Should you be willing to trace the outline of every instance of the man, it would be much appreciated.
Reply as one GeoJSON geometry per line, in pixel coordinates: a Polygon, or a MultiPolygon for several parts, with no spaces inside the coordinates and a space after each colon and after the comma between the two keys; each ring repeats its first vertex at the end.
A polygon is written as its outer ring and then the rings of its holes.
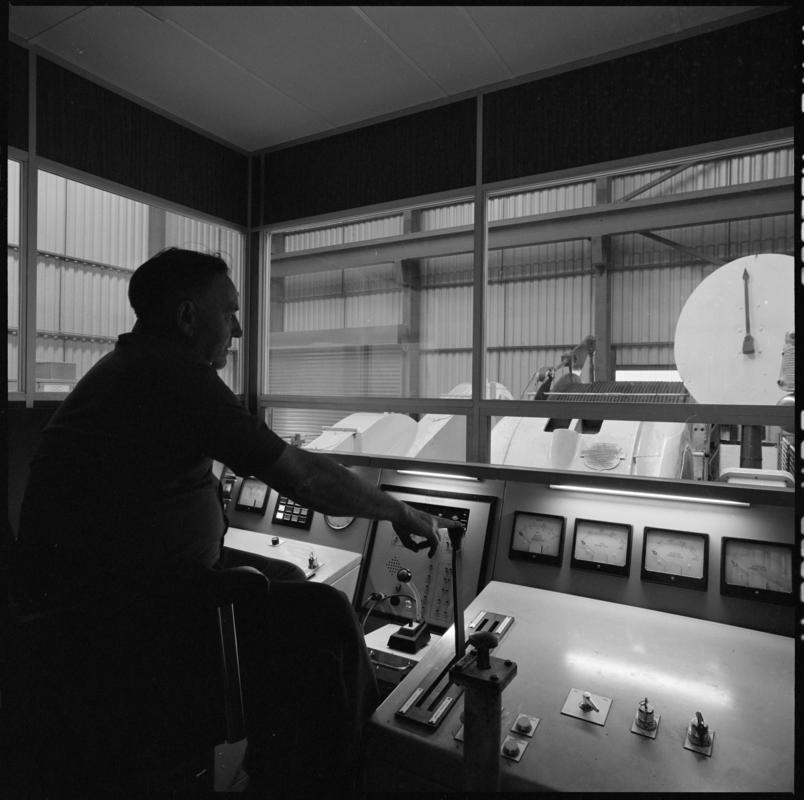
{"type": "MultiPolygon", "coordinates": [[[[186,592],[220,564],[225,524],[217,482],[211,471],[213,458],[242,475],[254,475],[278,491],[315,510],[334,515],[352,515],[390,521],[404,546],[415,551],[427,546],[431,557],[439,543],[438,520],[391,497],[324,455],[289,446],[243,407],[215,372],[225,366],[232,339],[243,335],[238,319],[238,295],[222,258],[171,247],[143,263],[130,278],[129,298],[137,319],[132,332],[120,336],[113,352],[102,358],[77,384],[46,427],[31,466],[20,519],[17,594],[25,597],[29,609],[65,611],[72,641],[105,641],[123,626],[136,639],[173,619],[183,631],[194,630],[186,592]],[[159,625],[131,625],[130,620],[152,619],[135,603],[160,597],[159,625]]],[[[372,676],[366,676],[365,653],[356,652],[357,664],[344,665],[344,641],[354,638],[353,610],[336,609],[342,597],[329,587],[274,582],[264,608],[239,609],[250,742],[264,734],[258,713],[270,715],[282,698],[264,691],[254,671],[268,670],[278,682],[316,679],[315,658],[328,663],[331,675],[312,694],[355,725],[341,737],[355,734],[376,701],[372,676]],[[317,650],[298,655],[299,630],[317,630],[317,650]],[[316,604],[334,608],[341,621],[327,629],[315,613],[316,604]],[[333,674],[352,676],[340,688],[361,695],[333,701],[333,674]],[[255,641],[262,631],[293,652],[268,652],[255,641]]],[[[279,723],[292,724],[290,707],[275,717],[266,740],[282,751],[279,723]]],[[[123,645],[118,641],[103,652],[116,656],[123,645]]],[[[294,703],[304,700],[297,690],[294,703]]]]}

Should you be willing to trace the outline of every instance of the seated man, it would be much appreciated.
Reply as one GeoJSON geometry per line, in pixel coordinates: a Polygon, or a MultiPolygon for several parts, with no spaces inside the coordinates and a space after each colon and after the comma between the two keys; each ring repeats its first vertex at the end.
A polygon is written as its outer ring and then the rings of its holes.
{"type": "MultiPolygon", "coordinates": [[[[176,630],[193,653],[192,637],[198,626],[186,599],[209,571],[219,567],[226,524],[211,463],[216,459],[242,475],[252,475],[305,506],[324,513],[389,520],[404,546],[414,550],[427,546],[432,557],[438,544],[438,520],[391,497],[327,457],[286,444],[243,406],[215,372],[224,367],[232,338],[243,335],[238,319],[238,295],[222,258],[171,247],[143,263],[130,278],[129,297],[137,323],[77,384],[45,428],[31,466],[20,519],[15,592],[34,611],[60,610],[59,645],[51,644],[65,683],[90,660],[109,659],[106,671],[121,669],[120,629],[147,640],[147,630],[176,630]],[[160,616],[157,625],[145,610],[155,597],[160,616]]],[[[360,728],[376,702],[373,680],[351,610],[330,587],[274,580],[262,608],[239,609],[250,741],[268,758],[269,744],[279,736],[298,745],[305,731],[317,741],[325,733],[312,720],[318,711],[342,714],[336,729],[341,743],[359,740],[360,728]],[[284,725],[308,726],[281,734],[269,720],[272,704],[289,697],[302,704],[307,690],[308,704],[274,715],[284,725]],[[278,700],[275,687],[283,681],[294,684],[278,700]],[[331,612],[332,630],[327,630],[321,603],[331,612]],[[322,681],[306,690],[302,681],[315,681],[317,664],[322,681]],[[275,690],[260,693],[269,680],[275,690]],[[318,638],[299,633],[318,630],[318,638]]],[[[288,775],[296,777],[303,766],[287,764],[288,775]]],[[[283,745],[271,751],[288,755],[292,749],[283,745]]],[[[185,664],[178,682],[191,678],[185,664]]],[[[285,768],[274,757],[272,770],[285,768]]],[[[250,757],[256,774],[259,758],[250,757]]]]}

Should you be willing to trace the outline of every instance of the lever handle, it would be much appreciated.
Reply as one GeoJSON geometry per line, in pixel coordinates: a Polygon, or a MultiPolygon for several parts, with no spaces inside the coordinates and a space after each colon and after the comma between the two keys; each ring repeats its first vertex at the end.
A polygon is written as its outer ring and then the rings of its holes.
{"type": "Polygon", "coordinates": [[[498,639],[496,635],[488,631],[482,631],[471,635],[468,639],[468,643],[474,646],[477,651],[477,655],[476,664],[479,669],[490,669],[490,651],[498,645],[498,639]]]}

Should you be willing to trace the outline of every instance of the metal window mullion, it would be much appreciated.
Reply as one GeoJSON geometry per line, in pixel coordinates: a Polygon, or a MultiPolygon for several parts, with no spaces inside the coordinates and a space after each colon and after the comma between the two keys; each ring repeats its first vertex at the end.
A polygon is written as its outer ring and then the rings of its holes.
{"type": "Polygon", "coordinates": [[[474,229],[473,233],[474,249],[472,313],[472,409],[468,419],[466,460],[471,462],[488,463],[490,456],[490,418],[482,414],[480,404],[485,398],[485,333],[486,311],[485,307],[487,270],[487,229],[486,194],[483,188],[483,96],[478,94],[476,121],[476,166],[474,204],[474,229]]]}
{"type": "Polygon", "coordinates": [[[36,104],[37,60],[33,52],[29,52],[28,142],[29,156],[24,168],[24,179],[20,181],[20,190],[23,194],[20,205],[20,257],[19,262],[22,273],[20,281],[20,334],[19,351],[22,356],[19,363],[20,379],[18,388],[24,393],[26,408],[32,408],[35,394],[36,356],[37,239],[38,167],[36,136],[36,104]]]}

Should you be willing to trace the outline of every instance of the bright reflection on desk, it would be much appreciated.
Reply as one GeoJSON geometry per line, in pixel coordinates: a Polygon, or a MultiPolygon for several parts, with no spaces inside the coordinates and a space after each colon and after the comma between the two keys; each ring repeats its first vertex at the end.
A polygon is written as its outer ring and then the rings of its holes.
{"type": "Polygon", "coordinates": [[[640,684],[639,692],[655,693],[656,689],[688,695],[699,704],[715,704],[729,707],[733,706],[733,699],[730,692],[698,681],[690,680],[658,670],[648,669],[625,662],[596,656],[570,652],[565,655],[565,661],[568,666],[593,671],[607,672],[622,680],[640,684]]]}

